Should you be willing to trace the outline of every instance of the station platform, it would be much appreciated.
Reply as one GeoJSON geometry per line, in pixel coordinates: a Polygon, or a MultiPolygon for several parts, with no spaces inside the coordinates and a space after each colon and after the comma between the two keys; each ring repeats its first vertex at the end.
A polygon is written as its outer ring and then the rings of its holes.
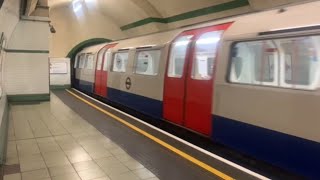
{"type": "Polygon", "coordinates": [[[51,92],[51,102],[40,102],[25,104],[10,104],[9,133],[6,160],[6,164],[3,168],[3,180],[35,180],[39,179],[46,180],[92,180],[137,180],[141,179],[148,180],[165,179],[163,180],[226,179],[268,179],[262,176],[217,156],[213,156],[155,128],[113,108],[106,106],[75,91],[68,91],[63,90],[51,92]]]}

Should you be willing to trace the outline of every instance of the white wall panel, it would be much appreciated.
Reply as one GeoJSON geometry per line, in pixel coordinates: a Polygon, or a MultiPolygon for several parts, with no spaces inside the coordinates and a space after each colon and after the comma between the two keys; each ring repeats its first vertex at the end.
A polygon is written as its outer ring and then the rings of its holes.
{"type": "Polygon", "coordinates": [[[70,76],[71,78],[70,69],[70,59],[68,58],[50,58],[50,65],[56,63],[66,63],[67,66],[66,73],[50,73],[50,85],[71,85],[71,83],[70,76]]]}
{"type": "Polygon", "coordinates": [[[6,60],[4,64],[4,83],[8,95],[29,94],[44,94],[49,93],[49,75],[48,54],[23,53],[7,53],[6,60]]]}
{"type": "Polygon", "coordinates": [[[24,21],[20,21],[17,25],[12,35],[8,44],[8,49],[12,49],[33,50],[44,50],[48,51],[49,49],[49,40],[48,42],[49,34],[49,26],[47,22],[42,22],[24,21]]]}
{"type": "Polygon", "coordinates": [[[19,21],[8,43],[6,57],[4,63],[4,84],[8,95],[15,95],[22,94],[26,95],[37,94],[49,94],[49,70],[48,66],[49,42],[49,27],[47,22],[29,21],[19,21]]]}

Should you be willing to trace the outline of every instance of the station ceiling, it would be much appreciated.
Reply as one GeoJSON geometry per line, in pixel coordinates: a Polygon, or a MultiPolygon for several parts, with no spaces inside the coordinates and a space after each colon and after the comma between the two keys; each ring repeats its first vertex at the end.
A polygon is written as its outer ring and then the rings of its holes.
{"type": "MultiPolygon", "coordinates": [[[[162,23],[164,24],[195,17],[212,13],[227,12],[238,8],[242,8],[246,7],[248,10],[242,12],[257,11],[283,5],[291,3],[302,2],[307,0],[267,0],[263,1],[259,0],[47,0],[51,9],[60,8],[71,7],[70,9],[74,11],[80,11],[84,9],[89,10],[87,11],[94,10],[100,12],[109,18],[123,30],[126,30],[137,26],[145,22],[142,21],[162,23]]],[[[225,17],[234,14],[232,13],[225,13],[225,17]]],[[[33,2],[38,0],[29,0],[33,2]]]]}
{"type": "Polygon", "coordinates": [[[312,0],[218,0],[27,0],[44,4],[46,3],[50,8],[50,17],[51,23],[57,32],[51,36],[50,55],[55,57],[64,56],[75,46],[80,43],[95,38],[104,38],[114,40],[142,35],[177,28],[184,26],[226,17],[255,12],[296,3],[304,3],[312,0]]]}

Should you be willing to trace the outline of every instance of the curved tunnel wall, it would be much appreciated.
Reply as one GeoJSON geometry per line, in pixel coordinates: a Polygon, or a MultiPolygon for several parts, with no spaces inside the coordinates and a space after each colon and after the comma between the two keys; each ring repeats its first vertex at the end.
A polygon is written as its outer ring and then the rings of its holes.
{"type": "Polygon", "coordinates": [[[69,3],[56,6],[50,8],[50,17],[51,23],[54,27],[56,29],[56,33],[50,35],[50,52],[49,56],[58,58],[62,57],[66,57],[70,50],[82,42],[87,41],[98,38],[111,39],[122,39],[126,37],[117,24],[116,24],[108,18],[108,16],[102,13],[97,6],[89,6],[91,1],[83,1],[84,3],[83,8],[75,12],[71,4],[69,3]]]}
{"type": "MultiPolygon", "coordinates": [[[[73,81],[74,77],[74,69],[72,68],[74,65],[74,61],[77,54],[78,53],[85,48],[90,46],[99,44],[104,43],[111,42],[112,40],[104,38],[91,38],[93,39],[89,39],[82,42],[73,47],[67,55],[68,58],[70,58],[71,72],[71,81],[73,81]]],[[[73,82],[72,83],[73,85],[73,82]]]]}
{"type": "Polygon", "coordinates": [[[113,40],[102,38],[91,38],[93,39],[89,39],[82,42],[78,44],[70,50],[70,51],[67,55],[68,58],[73,59],[76,55],[79,52],[83,49],[89,46],[90,46],[103,43],[111,42],[113,40]]]}

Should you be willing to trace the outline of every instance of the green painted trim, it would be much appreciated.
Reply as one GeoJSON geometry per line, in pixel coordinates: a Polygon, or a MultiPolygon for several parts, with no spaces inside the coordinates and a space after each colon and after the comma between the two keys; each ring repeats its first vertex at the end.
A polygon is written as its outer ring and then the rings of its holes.
{"type": "MultiPolygon", "coordinates": [[[[6,160],[8,135],[8,130],[9,122],[8,124],[9,118],[9,108],[8,104],[7,99],[5,99],[5,106],[3,112],[1,119],[2,117],[2,119],[0,127],[0,164],[2,165],[4,164],[6,160]]],[[[0,97],[2,98],[7,98],[5,97],[0,97]]]]}
{"type": "Polygon", "coordinates": [[[50,85],[50,90],[55,90],[70,89],[71,87],[70,83],[69,85],[65,84],[66,85],[50,85]]]}
{"type": "Polygon", "coordinates": [[[8,95],[7,98],[8,96],[8,101],[11,102],[22,102],[39,101],[49,101],[50,99],[50,94],[26,94],[24,95],[8,95]]]}
{"type": "Polygon", "coordinates": [[[36,8],[49,9],[50,7],[49,6],[41,5],[37,5],[36,8]]]}
{"type": "Polygon", "coordinates": [[[28,19],[23,17],[25,16],[21,16],[20,19],[22,21],[38,22],[48,23],[52,22],[48,19],[48,20],[34,19],[28,19]]]}
{"type": "Polygon", "coordinates": [[[142,26],[146,24],[153,23],[167,23],[167,20],[164,18],[160,18],[151,17],[144,19],[131,23],[127,25],[125,25],[119,28],[122,30],[126,30],[137,27],[142,26]]]}
{"type": "Polygon", "coordinates": [[[5,52],[10,53],[31,53],[44,54],[48,54],[49,52],[49,50],[28,50],[14,49],[5,49],[4,48],[5,52]]]}
{"type": "Polygon", "coordinates": [[[174,22],[188,19],[206,15],[220,12],[233,9],[242,7],[250,5],[249,1],[247,0],[234,0],[229,2],[228,2],[208,7],[195,10],[184,13],[169,17],[165,18],[157,18],[151,17],[140,20],[120,27],[121,30],[126,30],[145,25],[145,24],[154,23],[165,23],[165,24],[174,22]]]}
{"type": "MultiPolygon", "coordinates": [[[[78,44],[74,47],[71,50],[67,55],[68,58],[70,58],[70,63],[71,67],[73,67],[74,66],[75,58],[78,53],[85,48],[90,46],[99,44],[104,43],[110,42],[113,40],[102,38],[92,38],[94,39],[89,39],[82,42],[78,44]]],[[[74,69],[75,68],[71,68],[71,80],[73,80],[75,74],[74,69]]]]}
{"type": "Polygon", "coordinates": [[[94,39],[89,39],[82,42],[78,44],[74,47],[72,49],[68,54],[67,57],[69,57],[71,59],[75,58],[76,54],[82,50],[83,49],[90,46],[103,43],[111,42],[113,40],[102,38],[92,38],[94,39]]]}
{"type": "Polygon", "coordinates": [[[184,13],[166,18],[168,23],[179,21],[192,18],[206,15],[220,12],[237,8],[246,6],[250,4],[248,0],[235,0],[233,1],[232,1],[213,6],[200,9],[184,13]]]}

